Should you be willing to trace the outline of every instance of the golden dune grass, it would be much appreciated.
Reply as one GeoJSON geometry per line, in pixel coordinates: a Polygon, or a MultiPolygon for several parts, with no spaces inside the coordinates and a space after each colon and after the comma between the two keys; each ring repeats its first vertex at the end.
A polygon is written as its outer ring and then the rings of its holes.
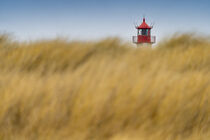
{"type": "Polygon", "coordinates": [[[4,35],[0,40],[0,139],[5,140],[209,140],[210,136],[210,43],[208,38],[189,34],[177,35],[167,41],[159,43],[155,49],[135,48],[128,44],[123,44],[117,39],[109,39],[97,42],[68,42],[63,40],[41,41],[26,43],[11,42],[4,35]]]}

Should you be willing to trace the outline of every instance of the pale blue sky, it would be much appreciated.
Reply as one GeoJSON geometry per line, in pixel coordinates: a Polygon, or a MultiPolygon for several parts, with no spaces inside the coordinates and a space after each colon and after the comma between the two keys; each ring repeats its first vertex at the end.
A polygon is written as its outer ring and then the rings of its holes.
{"type": "Polygon", "coordinates": [[[34,40],[44,38],[54,38],[58,36],[65,37],[72,39],[88,40],[99,39],[107,37],[117,36],[129,41],[131,40],[131,36],[136,34],[136,31],[134,27],[134,22],[141,22],[143,15],[146,15],[146,20],[149,24],[155,21],[155,25],[152,34],[157,36],[158,41],[159,40],[178,31],[189,32],[195,32],[204,33],[208,35],[210,34],[210,27],[209,29],[210,21],[210,2],[207,0],[148,0],[150,1],[142,0],[86,0],[88,1],[82,0],[0,0],[0,31],[12,33],[17,40],[34,40]]]}

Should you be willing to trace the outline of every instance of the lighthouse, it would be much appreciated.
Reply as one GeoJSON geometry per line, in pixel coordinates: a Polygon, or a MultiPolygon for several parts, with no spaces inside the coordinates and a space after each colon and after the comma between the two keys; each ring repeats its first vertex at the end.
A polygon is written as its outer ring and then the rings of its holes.
{"type": "Polygon", "coordinates": [[[137,32],[137,36],[133,36],[133,43],[137,44],[137,47],[141,47],[143,46],[147,47],[151,47],[153,43],[154,44],[156,42],[156,38],[155,36],[151,36],[151,30],[153,27],[148,25],[146,22],[145,18],[143,18],[143,21],[141,25],[137,26],[136,25],[137,32]]]}

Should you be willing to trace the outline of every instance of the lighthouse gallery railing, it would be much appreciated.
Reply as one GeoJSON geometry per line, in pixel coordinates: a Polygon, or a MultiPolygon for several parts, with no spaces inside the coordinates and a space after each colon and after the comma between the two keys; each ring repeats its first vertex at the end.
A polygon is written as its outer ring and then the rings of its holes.
{"type": "MultiPolygon", "coordinates": [[[[133,43],[144,43],[138,40],[138,36],[133,36],[133,43]]],[[[156,36],[151,36],[150,42],[148,43],[156,43],[156,36]]]]}

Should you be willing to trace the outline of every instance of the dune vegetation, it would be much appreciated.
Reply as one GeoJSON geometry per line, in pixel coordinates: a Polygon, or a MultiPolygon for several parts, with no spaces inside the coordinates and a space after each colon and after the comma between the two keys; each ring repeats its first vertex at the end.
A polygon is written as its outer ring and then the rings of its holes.
{"type": "Polygon", "coordinates": [[[155,48],[136,48],[128,43],[123,43],[118,39],[106,39],[101,41],[91,42],[67,41],[60,39],[29,42],[16,42],[11,40],[3,34],[0,38],[0,140],[209,140],[210,136],[210,41],[209,37],[192,34],[178,34],[167,40],[157,44],[155,48]]]}

